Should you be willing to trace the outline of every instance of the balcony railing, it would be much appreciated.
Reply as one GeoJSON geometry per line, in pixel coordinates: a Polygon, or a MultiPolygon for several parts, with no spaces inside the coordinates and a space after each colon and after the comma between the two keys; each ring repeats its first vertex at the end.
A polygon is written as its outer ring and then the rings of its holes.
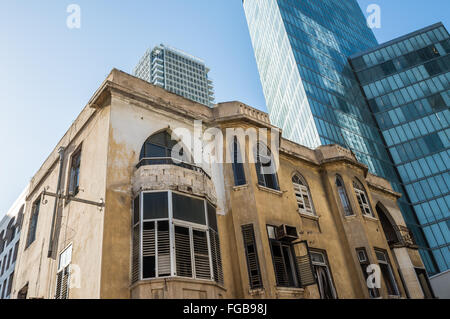
{"type": "Polygon", "coordinates": [[[184,162],[174,158],[170,157],[160,157],[156,158],[154,157],[152,158],[142,158],[136,166],[137,170],[138,169],[143,166],[152,165],[173,165],[184,168],[201,173],[211,180],[211,178],[203,169],[203,168],[196,166],[190,163],[184,162]]]}

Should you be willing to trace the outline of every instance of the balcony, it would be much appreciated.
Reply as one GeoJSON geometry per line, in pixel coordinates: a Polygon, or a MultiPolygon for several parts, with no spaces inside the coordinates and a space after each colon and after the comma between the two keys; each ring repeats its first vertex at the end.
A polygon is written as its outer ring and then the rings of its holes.
{"type": "Polygon", "coordinates": [[[137,165],[132,181],[133,192],[136,194],[141,191],[158,190],[171,190],[180,191],[194,195],[208,198],[212,203],[216,203],[216,198],[215,188],[210,176],[202,168],[192,164],[184,162],[168,157],[162,157],[158,158],[142,158],[137,165]]]}

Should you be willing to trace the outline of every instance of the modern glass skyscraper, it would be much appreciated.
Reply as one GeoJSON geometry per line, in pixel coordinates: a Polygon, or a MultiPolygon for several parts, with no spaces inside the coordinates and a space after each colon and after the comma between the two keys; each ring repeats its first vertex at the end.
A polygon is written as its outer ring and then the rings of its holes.
{"type": "MultiPolygon", "coordinates": [[[[442,272],[450,269],[450,101],[450,37],[443,25],[439,23],[394,40],[352,57],[352,63],[368,101],[369,106],[375,117],[414,209],[419,223],[423,230],[439,269],[442,272]]],[[[417,222],[413,219],[409,219],[409,225],[417,222]]]]}
{"type": "MultiPolygon", "coordinates": [[[[299,143],[313,148],[325,144],[339,144],[352,150],[357,158],[368,166],[370,171],[389,180],[396,192],[406,193],[374,116],[368,106],[358,80],[349,62],[349,57],[379,45],[365,18],[356,0],[244,0],[243,4],[247,20],[267,106],[273,123],[282,128],[285,137],[299,143]]],[[[402,196],[398,204],[421,250],[422,257],[430,275],[439,272],[415,213],[408,196],[402,196]]]]}
{"type": "Polygon", "coordinates": [[[212,80],[208,76],[209,69],[202,60],[177,49],[162,44],[152,49],[147,50],[133,71],[134,75],[146,81],[159,86],[171,92],[200,103],[212,107],[214,103],[214,96],[212,80]]]}

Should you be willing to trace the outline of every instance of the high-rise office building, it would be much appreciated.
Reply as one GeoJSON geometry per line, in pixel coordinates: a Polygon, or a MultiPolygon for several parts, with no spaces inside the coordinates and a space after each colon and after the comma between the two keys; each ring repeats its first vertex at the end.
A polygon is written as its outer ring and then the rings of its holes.
{"type": "Polygon", "coordinates": [[[440,272],[450,269],[450,156],[450,37],[443,25],[438,23],[389,42],[352,57],[352,63],[368,101],[369,106],[375,117],[414,209],[418,220],[410,219],[409,224],[419,223],[422,228],[440,272]]]}
{"type": "MultiPolygon", "coordinates": [[[[370,171],[385,178],[390,181],[394,190],[403,194],[407,193],[403,185],[380,130],[377,122],[366,101],[358,80],[349,62],[349,57],[379,45],[365,18],[356,0],[269,0],[265,1],[251,0],[244,0],[243,4],[247,20],[264,93],[271,120],[275,125],[282,128],[284,136],[298,143],[312,147],[327,144],[339,144],[350,148],[359,160],[368,166],[370,171]]],[[[399,199],[399,205],[415,238],[429,273],[434,274],[440,270],[430,249],[431,245],[426,239],[408,195],[399,199]]]]}
{"type": "Polygon", "coordinates": [[[148,49],[133,71],[134,75],[146,81],[161,87],[171,92],[200,103],[212,107],[214,103],[213,81],[208,77],[209,69],[202,60],[180,50],[162,44],[152,49],[148,49]]]}

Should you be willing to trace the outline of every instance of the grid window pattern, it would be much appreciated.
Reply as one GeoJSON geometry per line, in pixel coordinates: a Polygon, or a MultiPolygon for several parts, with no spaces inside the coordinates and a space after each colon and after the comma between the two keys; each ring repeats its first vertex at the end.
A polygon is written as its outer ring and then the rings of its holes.
{"type": "Polygon", "coordinates": [[[430,274],[450,270],[450,233],[449,229],[450,217],[450,98],[450,38],[448,32],[442,25],[438,24],[411,34],[389,44],[375,49],[352,59],[352,63],[368,101],[369,106],[374,114],[400,178],[414,212],[415,218],[404,216],[409,228],[413,231],[416,241],[421,248],[421,254],[430,274]]]}

